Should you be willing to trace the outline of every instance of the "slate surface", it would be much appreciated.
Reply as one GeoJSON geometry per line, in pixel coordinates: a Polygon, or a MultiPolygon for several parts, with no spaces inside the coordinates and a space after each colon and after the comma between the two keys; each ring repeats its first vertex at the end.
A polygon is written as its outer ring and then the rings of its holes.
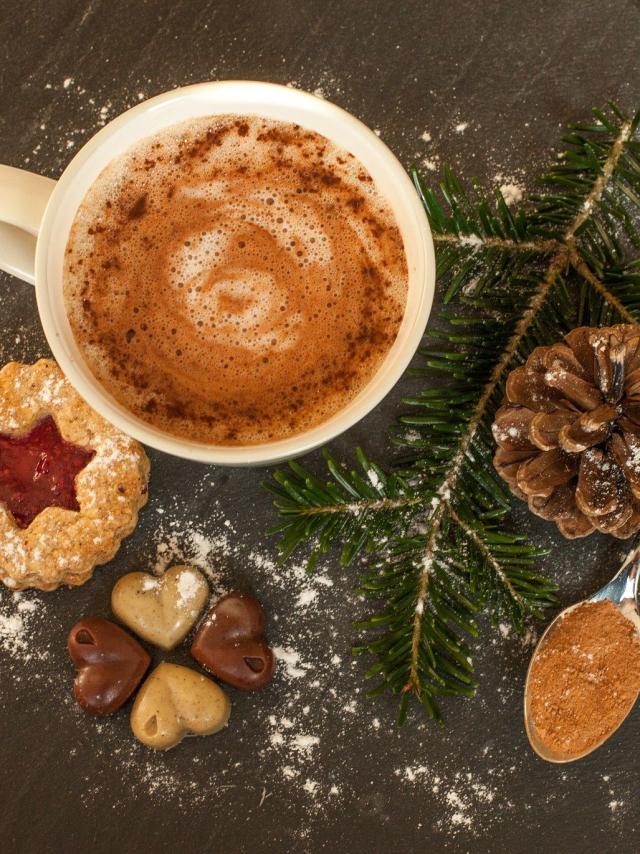
{"type": "MultiPolygon", "coordinates": [[[[137,530],[114,561],[81,590],[25,598],[36,603],[26,633],[33,654],[0,652],[0,836],[3,850],[21,852],[139,851],[401,851],[570,852],[637,851],[639,773],[635,758],[640,720],[635,712],[613,742],[582,764],[562,768],[547,766],[530,754],[521,728],[521,690],[530,650],[487,626],[477,652],[481,686],[476,700],[446,702],[447,728],[443,732],[414,714],[400,734],[394,727],[396,704],[390,697],[368,702],[360,692],[366,661],[350,662],[351,620],[364,606],[350,594],[355,572],[340,571],[334,558],[321,569],[334,586],[306,583],[289,570],[280,583],[261,559],[275,552],[263,533],[273,520],[269,497],[258,488],[263,471],[204,469],[152,453],[151,501],[137,530]],[[211,549],[205,557],[227,587],[248,586],[263,599],[271,615],[271,638],[298,653],[298,676],[287,677],[284,668],[267,693],[254,697],[234,695],[233,723],[223,737],[184,744],[166,757],[150,757],[131,743],[125,712],[100,726],[80,716],[69,701],[71,673],[64,649],[65,633],[79,615],[108,612],[108,596],[115,577],[132,568],[146,568],[172,534],[187,555],[195,550],[193,530],[209,538],[211,549]],[[296,736],[318,737],[319,743],[300,753],[296,736]],[[317,598],[304,606],[309,589],[317,598]]],[[[262,79],[321,91],[374,127],[407,166],[413,159],[454,163],[464,175],[528,186],[540,167],[555,156],[560,123],[581,119],[612,96],[632,110],[638,102],[640,20],[635,2],[393,2],[160,0],[156,2],[4,0],[0,7],[0,161],[56,177],[80,145],[104,122],[137,100],[182,84],[211,79],[262,79]]],[[[521,513],[537,542],[555,547],[544,567],[562,583],[561,600],[568,603],[594,590],[616,567],[624,548],[601,537],[571,546],[521,513]]],[[[31,288],[0,274],[0,359],[30,360],[47,352],[31,288]]],[[[391,457],[385,430],[413,382],[405,379],[374,413],[334,444],[339,454],[361,442],[382,463],[391,457]]],[[[2,614],[15,613],[6,591],[0,593],[2,614]]]]}

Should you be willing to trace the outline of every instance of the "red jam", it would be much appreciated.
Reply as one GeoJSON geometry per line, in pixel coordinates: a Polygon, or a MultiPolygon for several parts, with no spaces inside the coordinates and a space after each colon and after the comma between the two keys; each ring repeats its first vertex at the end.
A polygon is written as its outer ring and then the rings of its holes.
{"type": "Polygon", "coordinates": [[[94,456],[95,452],[78,447],[65,441],[62,437],[53,418],[48,415],[35,425],[29,433],[17,436],[0,433],[0,502],[6,506],[20,528],[27,528],[38,514],[47,507],[56,506],[75,511],[79,510],[75,487],[75,478],[94,456]]]}

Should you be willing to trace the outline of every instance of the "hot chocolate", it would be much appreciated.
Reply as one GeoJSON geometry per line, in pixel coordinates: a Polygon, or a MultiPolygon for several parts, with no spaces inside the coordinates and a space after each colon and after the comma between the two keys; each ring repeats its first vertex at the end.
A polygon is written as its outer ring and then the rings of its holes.
{"type": "Polygon", "coordinates": [[[229,115],[196,119],[146,139],[115,159],[92,185],[76,215],[67,246],[64,279],[65,302],[73,332],[92,372],[115,399],[143,420],[171,434],[210,444],[255,444],[285,438],[324,422],[353,399],[374,375],[396,337],[405,309],[408,275],[402,239],[389,206],[377,191],[371,177],[353,156],[320,135],[299,126],[260,118],[229,115]]]}

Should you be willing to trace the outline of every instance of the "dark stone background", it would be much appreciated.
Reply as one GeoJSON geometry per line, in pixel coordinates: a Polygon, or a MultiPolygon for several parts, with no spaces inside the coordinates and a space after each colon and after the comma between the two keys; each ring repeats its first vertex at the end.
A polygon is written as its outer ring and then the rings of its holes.
{"type": "MultiPolygon", "coordinates": [[[[396,704],[390,697],[367,702],[360,692],[366,661],[349,661],[353,618],[364,606],[350,594],[356,571],[343,572],[332,558],[321,570],[335,581],[308,612],[294,606],[300,581],[278,583],[253,567],[250,551],[275,552],[264,533],[274,518],[269,498],[259,487],[264,471],[206,469],[152,453],[151,501],[137,530],[113,562],[82,589],[30,597],[39,605],[31,642],[48,650],[48,658],[25,662],[0,652],[0,840],[4,851],[319,851],[331,848],[352,851],[637,852],[639,774],[635,758],[640,722],[636,711],[609,745],[584,762],[563,768],[546,765],[530,753],[521,726],[521,691],[530,649],[487,626],[477,650],[481,687],[476,700],[446,702],[447,727],[443,732],[414,713],[401,733],[394,728],[396,704]],[[225,586],[251,586],[270,609],[272,639],[292,646],[317,668],[318,684],[279,676],[267,692],[255,697],[233,695],[233,721],[224,736],[186,743],[164,757],[150,757],[130,739],[125,712],[101,726],[80,716],[68,700],[71,672],[63,646],[68,628],[81,614],[108,613],[109,590],[118,574],[153,563],[162,509],[168,507],[179,537],[193,525],[211,537],[228,519],[238,546],[210,553],[225,586]],[[302,707],[309,705],[309,729],[322,739],[308,759],[268,747],[270,711],[282,718],[289,702],[297,729],[302,707]],[[299,775],[288,781],[280,771],[290,761],[299,775]],[[302,788],[306,779],[318,782],[316,796],[302,788]],[[343,666],[330,668],[329,653],[341,656],[343,666]],[[355,714],[343,708],[356,698],[355,714]],[[456,796],[464,803],[461,823],[456,796]]],[[[453,162],[464,176],[490,181],[498,172],[528,187],[540,168],[555,157],[560,124],[586,117],[590,108],[614,97],[631,111],[638,104],[640,22],[636,2],[572,2],[417,2],[278,0],[124,2],[120,0],[2,0],[0,14],[0,161],[56,177],[76,150],[103,123],[137,100],[182,84],[211,79],[260,79],[317,89],[374,127],[407,166],[417,157],[453,162]],[[434,139],[428,144],[419,139],[426,129],[434,139]]],[[[624,547],[600,537],[570,545],[520,513],[536,542],[555,548],[543,566],[561,585],[561,600],[567,604],[597,588],[616,568],[624,547]]],[[[1,358],[28,360],[47,353],[31,288],[0,274],[1,358]]],[[[334,444],[339,453],[361,442],[381,463],[391,458],[385,431],[413,382],[405,379],[374,413],[334,444]]],[[[0,606],[12,607],[4,590],[0,606]]]]}

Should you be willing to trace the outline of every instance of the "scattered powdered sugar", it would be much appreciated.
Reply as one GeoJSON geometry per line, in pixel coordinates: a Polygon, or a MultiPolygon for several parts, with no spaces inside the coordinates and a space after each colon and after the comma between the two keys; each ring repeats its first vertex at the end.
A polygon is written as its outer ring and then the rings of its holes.
{"type": "Polygon", "coordinates": [[[179,596],[179,604],[185,604],[193,600],[198,594],[200,590],[200,580],[194,572],[188,569],[184,569],[179,575],[177,584],[177,588],[179,596]]]}
{"type": "Polygon", "coordinates": [[[296,603],[298,607],[306,608],[317,599],[318,593],[316,589],[307,588],[301,592],[298,598],[296,603]]]}
{"type": "Polygon", "coordinates": [[[632,469],[636,472],[640,472],[640,444],[635,445],[631,445],[630,450],[630,454],[629,458],[625,462],[625,466],[632,469]]]}
{"type": "Polygon", "coordinates": [[[23,620],[17,611],[9,615],[3,614],[0,618],[0,639],[2,642],[3,649],[13,654],[18,651],[26,649],[26,643],[24,639],[24,624],[23,620]]]}
{"type": "MultiPolygon", "coordinates": [[[[411,160],[428,172],[439,172],[442,163],[452,163],[456,167],[461,158],[456,150],[460,145],[460,141],[470,130],[479,131],[480,125],[476,122],[458,120],[452,124],[433,130],[417,130],[416,136],[417,140],[411,160]],[[425,155],[425,145],[428,145],[428,154],[425,155]]],[[[483,150],[483,157],[486,161],[489,172],[485,181],[488,192],[493,187],[498,187],[506,203],[509,207],[519,205],[525,197],[525,171],[522,167],[509,163],[506,151],[488,153],[483,150]]],[[[473,284],[468,283],[465,291],[468,295],[473,292],[473,284]]],[[[466,152],[464,159],[476,156],[474,152],[466,152]]]]}
{"type": "Polygon", "coordinates": [[[374,469],[369,469],[367,472],[367,476],[371,485],[378,490],[381,485],[381,481],[379,476],[374,469]]]}
{"type": "Polygon", "coordinates": [[[290,679],[297,679],[306,675],[311,665],[304,664],[301,660],[300,654],[293,649],[276,646],[272,649],[277,660],[284,664],[286,676],[290,679]]]}
{"type": "Polygon", "coordinates": [[[316,793],[319,784],[315,781],[307,779],[303,785],[303,790],[312,795],[316,793]]]}
{"type": "Polygon", "coordinates": [[[619,824],[624,817],[635,809],[635,792],[631,786],[623,773],[609,774],[602,775],[602,794],[607,799],[607,806],[611,815],[611,819],[614,824],[619,824]]]}
{"type": "Polygon", "coordinates": [[[291,743],[292,749],[305,754],[309,754],[312,749],[320,743],[320,739],[318,736],[308,735],[298,733],[293,736],[291,743]]]}
{"type": "Polygon", "coordinates": [[[469,235],[463,235],[460,239],[460,246],[471,247],[475,250],[481,246],[482,246],[483,242],[481,237],[474,233],[469,235]]]}
{"type": "Polygon", "coordinates": [[[305,610],[316,606],[320,603],[319,594],[322,588],[332,588],[334,583],[327,575],[317,570],[310,574],[306,570],[305,566],[290,560],[285,565],[280,565],[270,556],[253,550],[249,556],[249,560],[260,570],[270,575],[271,583],[281,588],[288,587],[294,585],[300,589],[296,601],[296,606],[305,610]]]}
{"type": "Polygon", "coordinates": [[[516,638],[523,650],[529,649],[533,650],[538,640],[538,633],[535,626],[531,624],[526,625],[523,633],[518,635],[513,632],[513,628],[510,624],[498,623],[498,630],[502,638],[516,638]]]}
{"type": "Polygon", "coordinates": [[[433,156],[423,158],[421,162],[424,167],[429,171],[434,172],[438,170],[440,163],[440,158],[436,155],[431,155],[433,156]]]}
{"type": "Polygon", "coordinates": [[[428,793],[437,806],[435,826],[452,837],[461,831],[474,835],[480,835],[505,818],[503,813],[513,811],[514,803],[509,800],[507,793],[507,780],[516,769],[512,766],[510,774],[488,765],[484,776],[469,770],[452,770],[448,768],[432,768],[422,763],[396,768],[394,773],[404,783],[428,793]],[[499,799],[501,807],[499,811],[494,806],[499,799]]]}
{"type": "Polygon", "coordinates": [[[401,776],[409,782],[413,783],[420,778],[426,776],[428,772],[427,766],[423,765],[418,765],[414,766],[407,766],[402,769],[397,769],[395,772],[397,776],[401,776]]]}
{"type": "Polygon", "coordinates": [[[515,425],[505,429],[494,423],[492,426],[492,433],[497,441],[507,441],[509,438],[514,439],[518,438],[521,434],[515,425]]]}
{"type": "Polygon", "coordinates": [[[48,650],[33,642],[34,632],[37,627],[40,604],[39,599],[35,598],[33,593],[28,594],[19,592],[13,593],[7,591],[1,593],[0,606],[0,650],[22,664],[35,660],[42,661],[46,660],[48,656],[48,650]]]}
{"type": "Polygon", "coordinates": [[[507,205],[513,205],[519,203],[523,197],[523,189],[515,184],[501,184],[500,190],[507,205]]]}
{"type": "Polygon", "coordinates": [[[525,190],[520,181],[513,175],[505,175],[501,170],[493,176],[493,182],[498,185],[504,199],[508,206],[516,205],[524,199],[525,190]]]}

